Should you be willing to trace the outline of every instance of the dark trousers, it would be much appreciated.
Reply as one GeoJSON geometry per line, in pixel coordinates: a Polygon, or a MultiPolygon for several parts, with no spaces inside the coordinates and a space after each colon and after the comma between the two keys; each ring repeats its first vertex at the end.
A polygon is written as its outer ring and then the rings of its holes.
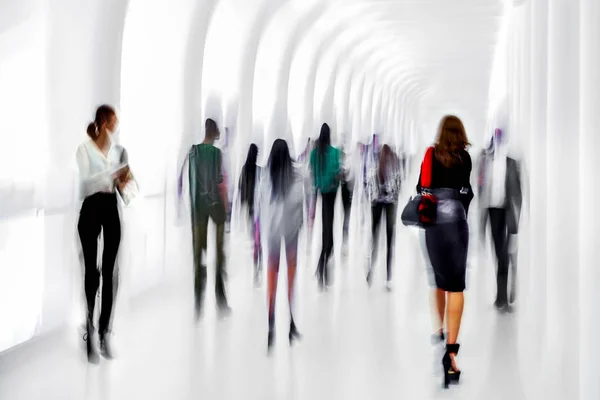
{"type": "Polygon", "coordinates": [[[372,204],[372,262],[376,259],[378,244],[378,235],[382,214],[385,210],[386,218],[387,252],[387,281],[391,280],[392,276],[392,263],[393,255],[394,239],[396,216],[396,211],[397,209],[396,204],[392,204],[376,202],[372,204]]]}
{"type": "Polygon", "coordinates": [[[105,334],[110,328],[111,319],[118,278],[115,272],[115,264],[121,238],[121,227],[116,194],[97,193],[84,199],[78,223],[78,231],[83,251],[85,271],[84,283],[87,306],[88,320],[93,323],[94,310],[97,292],[100,284],[100,276],[102,276],[102,284],[101,311],[99,322],[99,334],[105,334]],[[98,241],[101,230],[103,234],[104,244],[102,258],[101,273],[97,264],[98,241]]]}
{"type": "Polygon", "coordinates": [[[216,253],[217,257],[216,268],[215,293],[218,307],[227,307],[227,301],[224,281],[226,277],[224,247],[224,240],[226,212],[222,206],[218,205],[210,208],[198,210],[193,217],[193,247],[194,261],[195,283],[195,303],[197,309],[201,309],[203,303],[207,277],[207,267],[202,261],[202,255],[207,249],[207,239],[209,218],[215,222],[216,226],[216,253]]]}
{"type": "Polygon", "coordinates": [[[344,182],[341,186],[342,202],[344,210],[343,233],[343,239],[344,243],[347,243],[349,225],[351,208],[352,198],[352,189],[349,182],[344,182]]]}
{"type": "Polygon", "coordinates": [[[509,266],[508,245],[508,233],[506,221],[506,210],[503,208],[489,208],[488,210],[490,219],[491,231],[497,262],[497,294],[496,303],[499,305],[505,305],[508,301],[507,291],[509,266]]]}
{"type": "Polygon", "coordinates": [[[328,274],[327,265],[333,251],[333,233],[334,211],[336,195],[336,191],[331,193],[322,193],[322,250],[319,261],[317,275],[321,283],[325,283],[328,282],[328,274]]]}

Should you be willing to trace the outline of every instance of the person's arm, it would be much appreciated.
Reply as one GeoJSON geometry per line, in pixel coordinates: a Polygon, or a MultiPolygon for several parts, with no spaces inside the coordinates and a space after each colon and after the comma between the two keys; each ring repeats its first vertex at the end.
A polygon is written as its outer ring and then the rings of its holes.
{"type": "Polygon", "coordinates": [[[226,209],[228,208],[228,192],[227,187],[228,177],[227,172],[224,165],[223,158],[223,154],[224,153],[220,152],[218,180],[218,187],[219,195],[223,204],[226,209]]]}
{"type": "Polygon", "coordinates": [[[467,189],[467,193],[462,196],[463,205],[465,209],[466,214],[468,214],[469,208],[471,202],[474,197],[474,195],[471,183],[472,163],[470,155],[467,154],[465,166],[466,172],[466,181],[463,186],[467,189]]]}
{"type": "Polygon", "coordinates": [[[183,178],[186,166],[188,165],[189,161],[189,152],[184,159],[183,163],[181,167],[178,179],[177,190],[178,199],[179,198],[181,198],[183,190],[183,178]]]}
{"type": "Polygon", "coordinates": [[[317,186],[316,177],[316,168],[315,170],[316,164],[316,151],[312,150],[310,154],[309,161],[309,171],[311,179],[313,190],[316,194],[316,184],[317,186]]]}
{"type": "Polygon", "coordinates": [[[419,176],[418,181],[416,186],[416,190],[418,194],[419,193],[422,191],[421,182],[422,164],[421,164],[419,176]]]}

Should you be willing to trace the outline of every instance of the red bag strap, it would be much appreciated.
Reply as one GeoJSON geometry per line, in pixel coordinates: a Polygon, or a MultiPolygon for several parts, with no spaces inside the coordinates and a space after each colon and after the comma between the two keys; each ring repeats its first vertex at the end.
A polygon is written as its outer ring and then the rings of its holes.
{"type": "Polygon", "coordinates": [[[426,152],[423,162],[421,166],[421,179],[420,184],[422,188],[431,188],[432,178],[433,155],[434,147],[429,147],[426,152]]]}

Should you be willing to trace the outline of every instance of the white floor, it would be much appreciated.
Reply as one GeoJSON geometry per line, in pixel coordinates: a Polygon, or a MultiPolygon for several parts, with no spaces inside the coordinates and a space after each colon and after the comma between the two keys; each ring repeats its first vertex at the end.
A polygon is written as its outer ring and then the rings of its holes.
{"type": "MultiPolygon", "coordinates": [[[[471,257],[466,305],[460,340],[462,345],[458,360],[463,373],[460,385],[444,391],[441,387],[441,355],[429,343],[431,330],[427,280],[416,232],[398,225],[394,292],[384,291],[385,268],[382,261],[378,264],[373,287],[369,291],[364,280],[366,237],[360,237],[359,221],[355,217],[349,257],[342,257],[337,243],[334,285],[327,293],[319,293],[313,275],[318,255],[313,244],[311,254],[300,250],[295,312],[297,324],[305,338],[291,349],[287,341],[288,314],[284,267],[278,292],[276,349],[270,357],[266,353],[267,318],[265,288],[253,289],[251,281],[251,250],[242,233],[232,234],[228,289],[233,313],[229,319],[218,320],[214,308],[214,294],[208,291],[206,316],[197,324],[193,323],[192,283],[166,284],[136,300],[115,318],[115,342],[118,359],[95,366],[85,363],[81,338],[76,328],[38,339],[0,356],[0,399],[15,400],[55,399],[258,399],[431,399],[436,398],[517,400],[533,397],[535,375],[540,362],[534,333],[519,310],[514,314],[498,315],[492,307],[494,296],[494,273],[490,257],[471,257]]],[[[307,248],[304,237],[299,249],[307,248]]]]}

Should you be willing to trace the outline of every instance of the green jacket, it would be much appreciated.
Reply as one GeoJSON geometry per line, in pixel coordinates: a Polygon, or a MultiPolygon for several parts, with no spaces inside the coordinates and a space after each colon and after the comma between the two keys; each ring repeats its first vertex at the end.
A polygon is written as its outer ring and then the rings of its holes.
{"type": "Polygon", "coordinates": [[[320,155],[318,153],[318,149],[313,149],[310,156],[310,165],[313,176],[313,184],[314,188],[322,193],[332,193],[337,191],[341,170],[341,151],[333,146],[328,146],[322,160],[320,155]]]}

